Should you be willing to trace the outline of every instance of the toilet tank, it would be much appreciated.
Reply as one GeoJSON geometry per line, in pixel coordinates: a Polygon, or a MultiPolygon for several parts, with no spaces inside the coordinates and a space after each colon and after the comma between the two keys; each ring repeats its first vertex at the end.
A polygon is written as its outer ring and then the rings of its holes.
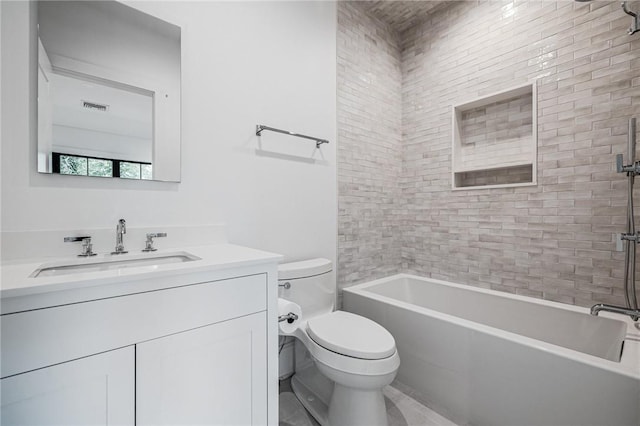
{"type": "Polygon", "coordinates": [[[302,261],[282,264],[278,266],[279,297],[296,303],[301,307],[303,319],[307,320],[313,317],[334,311],[336,285],[332,278],[332,263],[329,259],[318,258],[302,261]],[[286,283],[290,284],[289,288],[285,288],[286,283]]]}

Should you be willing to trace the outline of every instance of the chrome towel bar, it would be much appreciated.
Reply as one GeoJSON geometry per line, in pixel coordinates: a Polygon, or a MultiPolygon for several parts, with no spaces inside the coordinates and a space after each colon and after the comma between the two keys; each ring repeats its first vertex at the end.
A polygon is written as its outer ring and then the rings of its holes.
{"type": "Polygon", "coordinates": [[[329,141],[324,139],[296,133],[267,126],[258,124],[256,127],[256,136],[260,136],[262,131],[267,130],[285,134],[293,136],[312,140],[316,142],[316,148],[320,148],[320,145],[324,143],[329,143],[329,141]]]}

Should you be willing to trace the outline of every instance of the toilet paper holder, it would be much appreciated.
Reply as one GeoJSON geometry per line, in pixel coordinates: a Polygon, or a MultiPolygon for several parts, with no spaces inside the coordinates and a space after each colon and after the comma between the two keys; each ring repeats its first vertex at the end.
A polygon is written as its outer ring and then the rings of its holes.
{"type": "Polygon", "coordinates": [[[278,322],[281,322],[286,321],[290,324],[297,320],[299,316],[292,312],[288,312],[290,313],[284,315],[280,315],[278,318],[278,322]]]}

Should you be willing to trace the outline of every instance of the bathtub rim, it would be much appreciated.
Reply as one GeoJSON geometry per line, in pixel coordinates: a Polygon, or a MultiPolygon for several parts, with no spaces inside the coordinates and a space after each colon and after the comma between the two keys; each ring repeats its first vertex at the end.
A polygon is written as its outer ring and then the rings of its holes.
{"type": "Polygon", "coordinates": [[[543,341],[524,336],[427,308],[375,293],[366,288],[396,280],[408,278],[490,295],[586,314],[590,311],[582,307],[478,287],[405,273],[401,273],[344,288],[343,292],[351,293],[382,302],[391,304],[414,312],[426,314],[437,319],[465,327],[503,339],[510,340],[535,349],[553,353],[561,357],[619,374],[635,379],[640,381],[640,350],[640,331],[629,318],[607,313],[599,313],[603,317],[627,323],[627,331],[625,337],[625,345],[620,362],[615,362],[543,341]]]}

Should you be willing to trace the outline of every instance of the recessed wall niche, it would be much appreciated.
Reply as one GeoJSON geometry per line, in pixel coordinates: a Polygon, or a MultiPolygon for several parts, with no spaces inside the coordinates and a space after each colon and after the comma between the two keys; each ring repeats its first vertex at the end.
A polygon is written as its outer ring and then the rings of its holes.
{"type": "Polygon", "coordinates": [[[491,188],[536,185],[537,167],[537,104],[535,83],[531,83],[453,106],[452,179],[454,190],[491,188]]]}

